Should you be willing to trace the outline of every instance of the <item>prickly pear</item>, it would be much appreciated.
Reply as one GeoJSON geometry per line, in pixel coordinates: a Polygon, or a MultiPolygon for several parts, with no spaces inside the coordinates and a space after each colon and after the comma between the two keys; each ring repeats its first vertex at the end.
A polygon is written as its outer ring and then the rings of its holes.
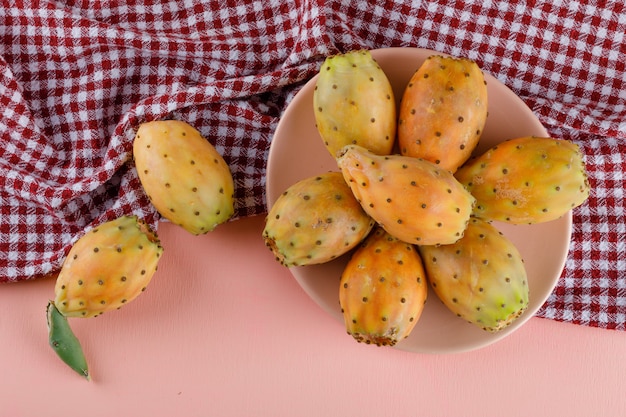
{"type": "Polygon", "coordinates": [[[490,332],[494,332],[505,328],[522,314],[528,306],[529,294],[526,272],[522,258],[515,245],[493,225],[479,218],[472,218],[462,239],[452,245],[428,246],[419,246],[427,276],[435,293],[442,302],[457,316],[490,332]]]}
{"type": "Polygon", "coordinates": [[[396,128],[396,105],[392,88],[386,75],[368,50],[359,50],[327,57],[319,71],[313,95],[314,112],[317,128],[326,147],[333,157],[346,144],[358,144],[377,154],[390,154],[395,142],[396,128]]]}
{"type": "Polygon", "coordinates": [[[427,297],[427,282],[421,258],[414,246],[390,235],[377,226],[352,255],[341,275],[339,293],[342,312],[348,334],[352,335],[357,341],[380,346],[392,346],[409,335],[421,316],[427,297]]]}
{"type": "Polygon", "coordinates": [[[97,226],[79,238],[69,251],[56,280],[54,304],[65,317],[92,317],[111,310],[120,308],[137,297],[146,288],[155,272],[163,249],[155,233],[135,216],[123,216],[97,226]]]}
{"type": "Polygon", "coordinates": [[[582,153],[577,145],[573,142],[551,138],[521,137],[502,142],[467,163],[455,173],[456,178],[463,183],[476,199],[475,214],[486,219],[518,224],[529,224],[545,222],[559,218],[570,210],[582,204],[589,195],[589,184],[582,153]]]}
{"type": "Polygon", "coordinates": [[[453,172],[468,159],[477,145],[486,121],[488,100],[485,79],[478,65],[470,59],[434,55],[427,58],[411,78],[404,91],[399,108],[398,135],[398,143],[401,154],[425,159],[453,172]]]}
{"type": "Polygon", "coordinates": [[[195,235],[207,233],[231,218],[234,213],[234,182],[228,165],[212,144],[202,137],[200,132],[186,122],[175,120],[160,120],[142,123],[137,131],[133,146],[134,158],[139,178],[146,193],[157,210],[164,217],[195,235]]]}
{"type": "Polygon", "coordinates": [[[263,239],[280,263],[288,267],[323,263],[342,255],[357,246],[372,229],[374,222],[363,210],[354,197],[340,172],[329,172],[301,180],[289,187],[276,201],[268,213],[263,233],[263,239]]]}
{"type": "Polygon", "coordinates": [[[343,150],[337,160],[345,179],[365,211],[390,234],[408,243],[424,245],[453,243],[461,237],[469,219],[475,199],[454,177],[450,172],[426,160],[400,155],[376,155],[357,145],[347,145],[343,150]]]}

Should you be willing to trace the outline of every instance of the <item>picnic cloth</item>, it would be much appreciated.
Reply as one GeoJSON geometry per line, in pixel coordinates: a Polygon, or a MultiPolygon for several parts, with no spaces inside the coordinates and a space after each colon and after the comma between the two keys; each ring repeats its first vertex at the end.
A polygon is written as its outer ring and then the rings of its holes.
{"type": "Polygon", "coordinates": [[[594,2],[555,0],[541,1],[447,0],[431,1],[295,0],[205,1],[161,0],[3,0],[0,13],[0,282],[16,282],[35,278],[57,270],[74,240],[87,228],[124,214],[136,214],[155,227],[160,219],[141,189],[132,160],[132,139],[140,122],[171,117],[189,122],[212,142],[230,165],[236,183],[236,219],[265,213],[265,170],[272,134],[284,109],[306,81],[316,74],[325,56],[358,48],[419,47],[470,58],[520,96],[541,120],[552,136],[575,141],[584,150],[592,192],[587,202],[573,211],[573,235],[565,268],[553,293],[538,313],[539,317],[610,329],[626,330],[626,230],[624,192],[626,162],[626,9],[622,0],[594,2]]]}

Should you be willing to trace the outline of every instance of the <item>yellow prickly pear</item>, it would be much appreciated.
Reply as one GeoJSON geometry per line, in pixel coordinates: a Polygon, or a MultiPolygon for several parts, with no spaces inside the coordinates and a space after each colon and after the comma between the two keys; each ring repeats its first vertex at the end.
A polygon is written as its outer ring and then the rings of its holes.
{"type": "Polygon", "coordinates": [[[268,213],[262,238],[280,263],[286,266],[300,266],[327,262],[349,251],[361,242],[373,227],[374,222],[363,210],[352,194],[340,172],[331,172],[304,179],[290,186],[276,201],[268,213]]]}
{"type": "Polygon", "coordinates": [[[415,247],[390,235],[378,226],[356,250],[348,262],[341,276],[339,292],[341,308],[347,331],[351,335],[359,342],[381,346],[392,346],[409,335],[421,316],[427,297],[427,282],[421,258],[415,247]]]}
{"type": "Polygon", "coordinates": [[[133,147],[134,157],[139,178],[143,187],[151,202],[163,217],[180,226],[195,235],[207,233],[231,218],[234,213],[234,182],[228,165],[212,144],[202,137],[200,132],[186,122],[175,120],[162,120],[143,123],[138,127],[133,147]]]}
{"type": "Polygon", "coordinates": [[[163,249],[156,235],[149,227],[134,216],[124,216],[99,225],[79,238],[68,253],[56,280],[54,304],[61,314],[68,317],[93,317],[107,311],[120,308],[137,297],[146,288],[155,272],[163,249]]]}
{"type": "Polygon", "coordinates": [[[401,154],[409,156],[418,157],[431,161],[454,173],[470,156],[477,145],[486,121],[488,100],[486,83],[480,68],[474,61],[464,58],[457,58],[435,55],[428,57],[412,77],[404,91],[399,108],[398,142],[401,154]]]}
{"type": "Polygon", "coordinates": [[[455,173],[456,178],[476,197],[475,215],[491,220],[495,220],[515,224],[529,224],[545,222],[559,218],[570,210],[582,204],[589,195],[589,184],[582,153],[577,145],[573,142],[551,138],[527,137],[520,137],[500,143],[467,163],[455,173]]]}
{"type": "Polygon", "coordinates": [[[454,177],[450,172],[428,161],[416,158],[398,155],[376,155],[359,146],[351,145],[345,147],[338,159],[338,163],[347,182],[364,210],[390,234],[408,243],[423,245],[446,244],[452,243],[460,239],[470,217],[475,199],[454,177]]]}
{"type": "Polygon", "coordinates": [[[448,308],[459,317],[488,331],[495,332],[508,326],[527,309],[529,298],[529,291],[526,272],[522,257],[512,242],[501,233],[495,226],[478,218],[472,218],[462,239],[452,245],[428,246],[419,246],[427,276],[435,293],[448,308]]]}
{"type": "Polygon", "coordinates": [[[313,95],[314,112],[317,128],[324,143],[333,158],[343,146],[350,144],[358,144],[377,154],[389,154],[394,147],[396,131],[396,105],[391,85],[385,73],[367,50],[358,50],[328,57],[320,68],[313,95]]]}

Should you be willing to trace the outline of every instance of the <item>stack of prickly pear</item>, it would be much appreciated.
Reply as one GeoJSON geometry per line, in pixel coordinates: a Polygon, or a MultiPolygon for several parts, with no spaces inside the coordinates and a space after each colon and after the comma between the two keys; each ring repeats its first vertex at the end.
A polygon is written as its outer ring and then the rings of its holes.
{"type": "Polygon", "coordinates": [[[337,162],[338,171],[323,175],[343,178],[344,184],[336,181],[320,187],[323,176],[298,182],[283,193],[268,212],[263,235],[266,244],[283,265],[304,267],[344,256],[348,258],[339,281],[338,296],[347,332],[359,342],[390,347],[410,335],[421,314],[427,299],[427,282],[440,300],[456,316],[489,332],[497,332],[511,324],[527,309],[530,294],[523,259],[514,244],[491,222],[531,224],[555,220],[586,201],[590,191],[582,153],[576,144],[561,139],[531,137],[509,138],[480,155],[475,151],[488,118],[487,84],[479,66],[471,59],[434,55],[427,58],[409,80],[397,107],[389,79],[368,50],[357,50],[328,57],[320,68],[313,95],[313,108],[317,129],[326,149],[337,162]]]}
{"type": "MultiPolygon", "coordinates": [[[[98,316],[108,311],[119,309],[138,297],[147,287],[157,269],[157,265],[163,250],[156,233],[143,221],[136,216],[123,216],[96,226],[77,240],[67,255],[56,280],[54,301],[50,301],[47,308],[49,342],[60,358],[78,373],[90,380],[87,363],[80,344],[70,327],[68,317],[88,318],[98,316]]],[[[133,146],[134,161],[142,187],[157,211],[165,218],[194,235],[204,234],[230,219],[234,212],[234,182],[228,165],[212,144],[188,123],[176,120],[159,120],[143,123],[137,130],[133,146]]]]}

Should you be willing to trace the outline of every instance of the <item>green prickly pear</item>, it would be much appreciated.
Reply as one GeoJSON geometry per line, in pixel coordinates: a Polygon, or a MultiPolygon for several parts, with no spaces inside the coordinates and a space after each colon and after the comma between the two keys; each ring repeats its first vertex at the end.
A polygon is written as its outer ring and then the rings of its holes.
{"type": "Polygon", "coordinates": [[[381,346],[392,346],[409,335],[421,316],[427,297],[427,282],[421,258],[414,246],[390,235],[378,226],[356,250],[346,265],[341,277],[339,292],[341,308],[347,332],[359,342],[381,346]]]}
{"type": "Polygon", "coordinates": [[[390,234],[408,243],[423,245],[446,244],[455,242],[462,236],[470,216],[475,199],[454,177],[450,172],[426,160],[400,155],[376,155],[357,145],[345,146],[337,160],[345,179],[365,211],[390,234]]]}
{"type": "Polygon", "coordinates": [[[324,143],[333,158],[343,146],[350,144],[358,144],[377,154],[389,154],[394,146],[396,131],[396,105],[393,90],[386,75],[368,50],[359,50],[327,57],[319,71],[313,95],[314,114],[317,128],[324,143]]]}
{"type": "Polygon", "coordinates": [[[467,163],[455,173],[456,178],[463,183],[476,199],[475,215],[491,220],[495,220],[515,224],[529,224],[545,222],[559,218],[570,210],[582,204],[589,195],[589,184],[582,153],[577,145],[573,142],[551,138],[521,137],[502,142],[467,163]]]}
{"type": "Polygon", "coordinates": [[[263,233],[263,240],[281,264],[290,267],[324,263],[344,254],[359,244],[372,229],[374,222],[363,210],[352,194],[340,172],[329,172],[301,180],[289,187],[276,201],[268,213],[263,233]]]}
{"type": "Polygon", "coordinates": [[[453,172],[469,159],[478,142],[486,122],[488,101],[486,84],[482,71],[476,63],[469,59],[434,55],[427,58],[413,75],[404,91],[399,108],[398,135],[398,143],[401,154],[425,159],[453,172]]]}
{"type": "Polygon", "coordinates": [[[120,308],[137,297],[146,288],[155,272],[163,249],[155,233],[135,216],[123,216],[97,226],[78,239],[69,251],[56,280],[54,304],[62,315],[69,317],[93,317],[107,311],[120,308]]]}
{"type": "Polygon", "coordinates": [[[138,127],[133,146],[134,159],[140,181],[151,202],[161,215],[173,223],[181,226],[194,235],[203,234],[213,230],[216,226],[229,220],[234,215],[234,182],[228,165],[212,144],[202,137],[200,132],[186,122],[175,120],[161,120],[144,123],[138,127]]]}
{"type": "Polygon", "coordinates": [[[526,272],[522,257],[512,242],[490,223],[478,218],[472,218],[462,239],[452,245],[428,246],[419,246],[427,276],[435,293],[442,302],[457,316],[490,332],[494,332],[505,328],[520,316],[528,307],[529,291],[526,272]]]}

